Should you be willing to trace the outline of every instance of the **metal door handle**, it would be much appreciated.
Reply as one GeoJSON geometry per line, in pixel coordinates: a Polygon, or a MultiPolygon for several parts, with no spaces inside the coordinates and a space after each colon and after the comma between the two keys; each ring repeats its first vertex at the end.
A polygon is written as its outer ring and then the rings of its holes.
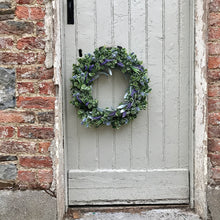
{"type": "Polygon", "coordinates": [[[67,0],[67,24],[74,24],[74,0],[67,0]]]}

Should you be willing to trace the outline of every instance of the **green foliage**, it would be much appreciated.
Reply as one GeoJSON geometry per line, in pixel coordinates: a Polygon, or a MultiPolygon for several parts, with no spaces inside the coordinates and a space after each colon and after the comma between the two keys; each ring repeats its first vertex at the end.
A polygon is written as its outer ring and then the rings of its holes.
{"type": "Polygon", "coordinates": [[[118,129],[123,125],[128,123],[136,117],[139,111],[145,109],[147,104],[146,97],[151,90],[149,87],[149,79],[147,76],[147,70],[142,66],[142,62],[138,60],[134,53],[130,53],[128,54],[125,48],[117,47],[106,47],[102,46],[94,51],[94,55],[90,54],[86,54],[83,58],[78,58],[78,64],[73,64],[73,74],[71,80],[71,85],[72,98],[71,102],[78,110],[78,115],[82,120],[81,124],[84,124],[87,128],[92,126],[97,127],[101,125],[111,126],[118,129]],[[103,109],[98,107],[98,100],[92,98],[92,86],[95,79],[99,77],[99,74],[106,74],[111,75],[111,69],[118,68],[123,73],[129,75],[129,86],[123,100],[116,109],[112,109],[107,108],[103,109]]]}

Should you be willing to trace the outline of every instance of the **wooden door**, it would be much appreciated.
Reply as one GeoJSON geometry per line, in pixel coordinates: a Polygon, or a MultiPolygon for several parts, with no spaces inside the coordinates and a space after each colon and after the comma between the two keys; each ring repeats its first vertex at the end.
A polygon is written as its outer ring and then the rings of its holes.
{"type": "MultiPolygon", "coordinates": [[[[67,154],[68,189],[69,205],[126,204],[144,204],[189,203],[189,173],[190,125],[191,94],[190,81],[190,0],[74,0],[74,7],[75,24],[67,25],[66,14],[66,1],[64,1],[64,42],[65,46],[64,61],[65,70],[64,74],[65,82],[65,143],[67,154]],[[135,52],[148,70],[151,81],[150,85],[152,90],[148,98],[149,105],[146,111],[142,111],[133,122],[117,130],[107,127],[97,128],[86,128],[81,125],[74,108],[69,102],[71,98],[70,91],[70,80],[72,73],[72,65],[79,56],[79,50],[84,54],[93,52],[96,48],[104,45],[125,47],[130,52],[135,52]]],[[[108,78],[104,76],[96,80],[94,87],[94,96],[97,97],[101,106],[116,106],[123,97],[128,82],[115,69],[113,77],[108,78]]]]}

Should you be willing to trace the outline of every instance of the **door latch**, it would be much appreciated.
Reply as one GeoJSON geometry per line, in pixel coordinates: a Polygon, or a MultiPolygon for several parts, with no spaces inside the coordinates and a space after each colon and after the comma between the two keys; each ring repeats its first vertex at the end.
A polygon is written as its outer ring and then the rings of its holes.
{"type": "Polygon", "coordinates": [[[74,24],[74,0],[67,0],[67,24],[74,24]]]}

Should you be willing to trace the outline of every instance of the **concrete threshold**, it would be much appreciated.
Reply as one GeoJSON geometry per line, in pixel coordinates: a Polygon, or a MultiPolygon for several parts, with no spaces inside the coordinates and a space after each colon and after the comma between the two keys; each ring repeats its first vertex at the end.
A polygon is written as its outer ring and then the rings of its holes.
{"type": "Polygon", "coordinates": [[[196,214],[186,205],[166,205],[160,206],[155,206],[100,206],[78,207],[70,207],[64,219],[67,220],[76,220],[74,219],[83,220],[200,220],[200,217],[196,214]]]}

